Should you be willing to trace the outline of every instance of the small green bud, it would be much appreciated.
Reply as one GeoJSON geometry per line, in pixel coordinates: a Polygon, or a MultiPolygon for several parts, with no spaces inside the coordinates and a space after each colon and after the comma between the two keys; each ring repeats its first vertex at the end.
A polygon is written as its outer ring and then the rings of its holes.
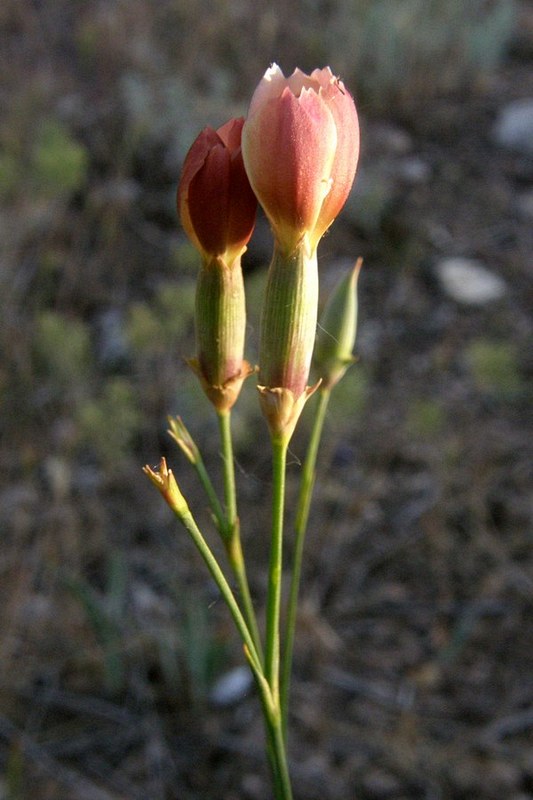
{"type": "Polygon", "coordinates": [[[326,305],[319,324],[317,339],[313,360],[316,372],[323,382],[323,388],[332,388],[343,376],[350,365],[356,360],[353,354],[356,336],[358,308],[357,297],[357,284],[362,261],[359,257],[354,267],[339,283],[332,293],[326,305]]]}

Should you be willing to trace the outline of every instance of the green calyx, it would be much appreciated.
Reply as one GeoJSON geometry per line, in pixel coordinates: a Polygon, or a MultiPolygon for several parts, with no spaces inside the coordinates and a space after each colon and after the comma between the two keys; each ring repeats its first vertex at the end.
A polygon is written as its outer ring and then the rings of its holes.
{"type": "Polygon", "coordinates": [[[208,397],[218,411],[225,411],[231,408],[236,401],[244,379],[254,371],[243,358],[246,321],[245,294],[240,259],[236,259],[229,267],[220,257],[203,262],[198,279],[196,293],[196,312],[195,316],[197,356],[188,362],[197,374],[208,397]]]}
{"type": "Polygon", "coordinates": [[[316,334],[318,295],[318,273],[316,251],[304,243],[289,255],[275,248],[269,270],[262,316],[259,361],[259,386],[262,409],[273,436],[291,435],[308,393],[307,384],[316,334]]]}

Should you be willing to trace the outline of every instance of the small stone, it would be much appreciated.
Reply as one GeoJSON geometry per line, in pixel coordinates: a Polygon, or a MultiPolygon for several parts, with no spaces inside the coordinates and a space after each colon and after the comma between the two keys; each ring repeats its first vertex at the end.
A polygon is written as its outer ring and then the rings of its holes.
{"type": "Polygon", "coordinates": [[[499,760],[494,760],[487,764],[483,777],[483,784],[488,792],[496,790],[506,795],[511,790],[516,790],[520,788],[519,786],[521,777],[521,772],[518,766],[507,761],[499,760]]]}
{"type": "Polygon", "coordinates": [[[504,107],[496,121],[493,131],[493,137],[495,142],[502,147],[515,151],[527,156],[533,156],[533,99],[526,98],[509,103],[504,107]]]}
{"type": "Polygon", "coordinates": [[[410,184],[420,184],[426,182],[431,176],[431,167],[425,160],[417,156],[409,156],[401,159],[398,163],[397,168],[399,177],[410,184]]]}
{"type": "Polygon", "coordinates": [[[242,790],[247,800],[261,800],[265,795],[265,787],[259,775],[248,773],[242,777],[242,790]]]}
{"type": "Polygon", "coordinates": [[[112,308],[100,314],[97,320],[97,329],[98,337],[97,342],[99,359],[102,365],[106,367],[113,368],[118,366],[128,359],[129,353],[124,327],[124,322],[121,312],[117,309],[112,308]]]}
{"type": "Polygon", "coordinates": [[[405,155],[411,151],[413,147],[413,141],[408,132],[403,129],[387,123],[382,124],[376,124],[372,126],[371,133],[372,141],[380,150],[384,150],[393,155],[400,156],[405,155]]]}
{"type": "Polygon", "coordinates": [[[498,276],[491,272],[480,262],[474,259],[459,257],[445,258],[436,265],[436,273],[443,289],[453,300],[468,305],[482,306],[487,303],[501,299],[506,293],[507,288],[505,282],[498,276]]]}
{"type": "Polygon", "coordinates": [[[251,687],[252,681],[252,676],[248,667],[243,666],[239,666],[227,672],[218,679],[213,686],[210,693],[210,699],[214,705],[222,707],[230,706],[242,700],[247,694],[251,687]]]}
{"type": "Polygon", "coordinates": [[[43,462],[43,473],[47,486],[56,501],[64,501],[71,489],[72,476],[70,466],[64,459],[50,455],[45,458],[43,462]]]}
{"type": "Polygon", "coordinates": [[[395,797],[400,789],[400,784],[396,777],[391,774],[380,769],[371,769],[363,779],[363,784],[365,791],[368,796],[377,800],[381,800],[386,798],[395,797]]]}
{"type": "Polygon", "coordinates": [[[533,221],[533,190],[529,190],[520,194],[517,199],[517,205],[519,213],[523,216],[533,221]]]}

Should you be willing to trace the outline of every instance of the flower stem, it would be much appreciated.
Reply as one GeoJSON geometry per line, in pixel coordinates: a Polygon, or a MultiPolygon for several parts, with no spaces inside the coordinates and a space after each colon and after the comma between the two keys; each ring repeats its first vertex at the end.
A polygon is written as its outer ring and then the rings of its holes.
{"type": "Polygon", "coordinates": [[[236,490],[231,429],[231,412],[229,410],[217,412],[221,440],[224,465],[224,491],[228,526],[234,526],[237,515],[236,490]]]}
{"type": "Polygon", "coordinates": [[[244,644],[245,654],[255,679],[261,702],[266,728],[268,749],[275,791],[275,800],[292,800],[292,793],[289,776],[283,735],[281,710],[279,706],[279,695],[275,698],[264,672],[261,655],[257,650],[251,633],[230,587],[215,557],[209,547],[189,510],[181,508],[175,512],[194,542],[218,587],[229,609],[244,644]]]}
{"type": "Polygon", "coordinates": [[[280,619],[283,537],[283,528],[285,493],[285,481],[286,459],[288,444],[287,439],[272,437],[273,465],[272,531],[269,570],[266,621],[265,675],[270,687],[275,705],[279,708],[280,704],[279,683],[280,649],[280,619]]]}
{"type": "Polygon", "coordinates": [[[218,528],[222,532],[224,529],[225,517],[224,512],[216,493],[201,456],[194,465],[208,499],[210,507],[218,528]]]}
{"type": "Polygon", "coordinates": [[[281,685],[281,705],[283,717],[283,731],[286,738],[292,664],[298,600],[304,545],[314,484],[317,455],[327,409],[331,392],[329,388],[319,389],[319,401],[302,473],[295,525],[295,538],[293,564],[287,610],[286,626],[283,653],[281,685]]]}
{"type": "Polygon", "coordinates": [[[217,412],[221,439],[224,468],[224,487],[226,511],[226,522],[223,537],[229,561],[237,581],[242,602],[244,616],[253,639],[256,650],[261,659],[263,658],[261,641],[255,612],[249,588],[241,541],[239,519],[237,513],[237,505],[233,450],[231,428],[231,410],[217,412]]]}
{"type": "Polygon", "coordinates": [[[261,660],[246,621],[240,609],[233,593],[216,559],[204,538],[189,509],[176,514],[190,535],[194,543],[207,566],[221,593],[229,609],[247,651],[248,660],[256,678],[263,675],[261,660]]]}
{"type": "Polygon", "coordinates": [[[280,715],[278,719],[270,723],[270,728],[271,732],[270,741],[272,756],[274,763],[273,770],[275,793],[275,800],[292,800],[292,791],[287,761],[286,752],[285,740],[283,732],[283,723],[280,715]]]}

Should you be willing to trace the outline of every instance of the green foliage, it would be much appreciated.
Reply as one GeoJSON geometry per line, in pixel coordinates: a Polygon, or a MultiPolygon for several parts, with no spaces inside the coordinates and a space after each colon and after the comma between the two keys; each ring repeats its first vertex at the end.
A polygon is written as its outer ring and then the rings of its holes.
{"type": "Polygon", "coordinates": [[[189,690],[191,695],[190,700],[196,704],[204,703],[207,698],[209,689],[216,675],[217,670],[225,656],[224,649],[213,636],[210,627],[206,603],[197,602],[199,598],[195,598],[195,602],[189,601],[186,605],[186,612],[182,632],[182,657],[189,690]]]}
{"type": "Polygon", "coordinates": [[[384,173],[378,164],[368,164],[357,177],[357,191],[352,192],[349,197],[344,211],[345,215],[361,230],[369,236],[379,235],[381,227],[393,206],[395,194],[395,188],[389,177],[384,173]]]}
{"type": "Polygon", "coordinates": [[[0,153],[0,200],[4,200],[14,195],[17,186],[20,179],[20,166],[15,156],[6,150],[0,153]]]}
{"type": "Polygon", "coordinates": [[[364,410],[368,398],[369,377],[367,372],[361,364],[354,363],[335,387],[332,395],[330,408],[333,410],[329,417],[338,420],[346,420],[348,425],[353,426],[364,410]]]}
{"type": "MultiPolygon", "coordinates": [[[[146,648],[148,660],[153,661],[162,674],[167,691],[173,698],[180,697],[196,706],[205,704],[211,686],[227,656],[225,646],[212,635],[208,604],[195,594],[189,597],[182,620],[173,615],[168,619],[144,619],[142,611],[132,611],[128,595],[130,583],[127,561],[121,551],[111,551],[107,557],[104,586],[98,591],[83,576],[68,574],[62,577],[63,585],[82,608],[87,622],[101,650],[103,678],[107,691],[115,695],[123,691],[127,683],[128,658],[132,653],[132,643],[146,648]]],[[[176,591],[176,587],[168,586],[172,601],[177,607],[183,605],[183,595],[176,591]]]]}
{"type": "Polygon", "coordinates": [[[479,338],[471,342],[466,349],[466,358],[476,385],[480,391],[504,398],[511,398],[521,390],[522,384],[518,360],[518,355],[515,347],[511,342],[493,341],[479,338]]]}
{"type": "Polygon", "coordinates": [[[112,555],[109,559],[106,590],[103,595],[98,594],[82,577],[70,576],[64,579],[64,584],[80,604],[103,652],[104,668],[104,677],[107,690],[115,694],[123,689],[125,682],[124,640],[125,636],[124,614],[126,594],[127,571],[123,557],[118,553],[112,555]]]}
{"type": "Polygon", "coordinates": [[[192,327],[194,308],[194,299],[195,289],[193,280],[189,282],[181,281],[177,283],[164,283],[157,289],[154,299],[150,304],[139,302],[130,305],[126,328],[127,337],[134,350],[138,354],[152,354],[169,352],[175,349],[179,341],[186,333],[188,328],[192,327]]]}
{"type": "Polygon", "coordinates": [[[489,4],[481,0],[410,0],[348,0],[340,3],[332,21],[330,47],[334,40],[345,43],[337,61],[346,79],[351,75],[366,99],[379,109],[387,108],[391,102],[407,110],[417,108],[420,101],[441,92],[464,87],[495,67],[505,53],[515,24],[515,3],[511,0],[497,0],[489,4]]]}
{"type": "Polygon", "coordinates": [[[45,196],[54,196],[74,191],[82,185],[86,178],[88,163],[88,156],[84,147],[78,142],[74,140],[66,128],[57,120],[50,118],[44,120],[38,129],[32,156],[32,165],[33,177],[39,193],[45,196]]]}
{"type": "Polygon", "coordinates": [[[107,467],[114,466],[127,457],[133,438],[141,430],[142,418],[138,405],[138,396],[128,381],[121,377],[114,377],[105,384],[99,397],[87,399],[77,407],[76,416],[82,442],[89,446],[107,467]]]}
{"type": "Polygon", "coordinates": [[[70,318],[58,312],[47,310],[41,312],[37,318],[34,343],[38,363],[45,377],[56,383],[61,390],[86,381],[92,365],[90,334],[87,326],[79,320],[70,318]]]}
{"type": "Polygon", "coordinates": [[[439,435],[442,431],[445,425],[446,417],[443,409],[437,401],[427,398],[416,398],[410,403],[405,423],[406,432],[408,436],[420,439],[431,439],[439,435]]]}

